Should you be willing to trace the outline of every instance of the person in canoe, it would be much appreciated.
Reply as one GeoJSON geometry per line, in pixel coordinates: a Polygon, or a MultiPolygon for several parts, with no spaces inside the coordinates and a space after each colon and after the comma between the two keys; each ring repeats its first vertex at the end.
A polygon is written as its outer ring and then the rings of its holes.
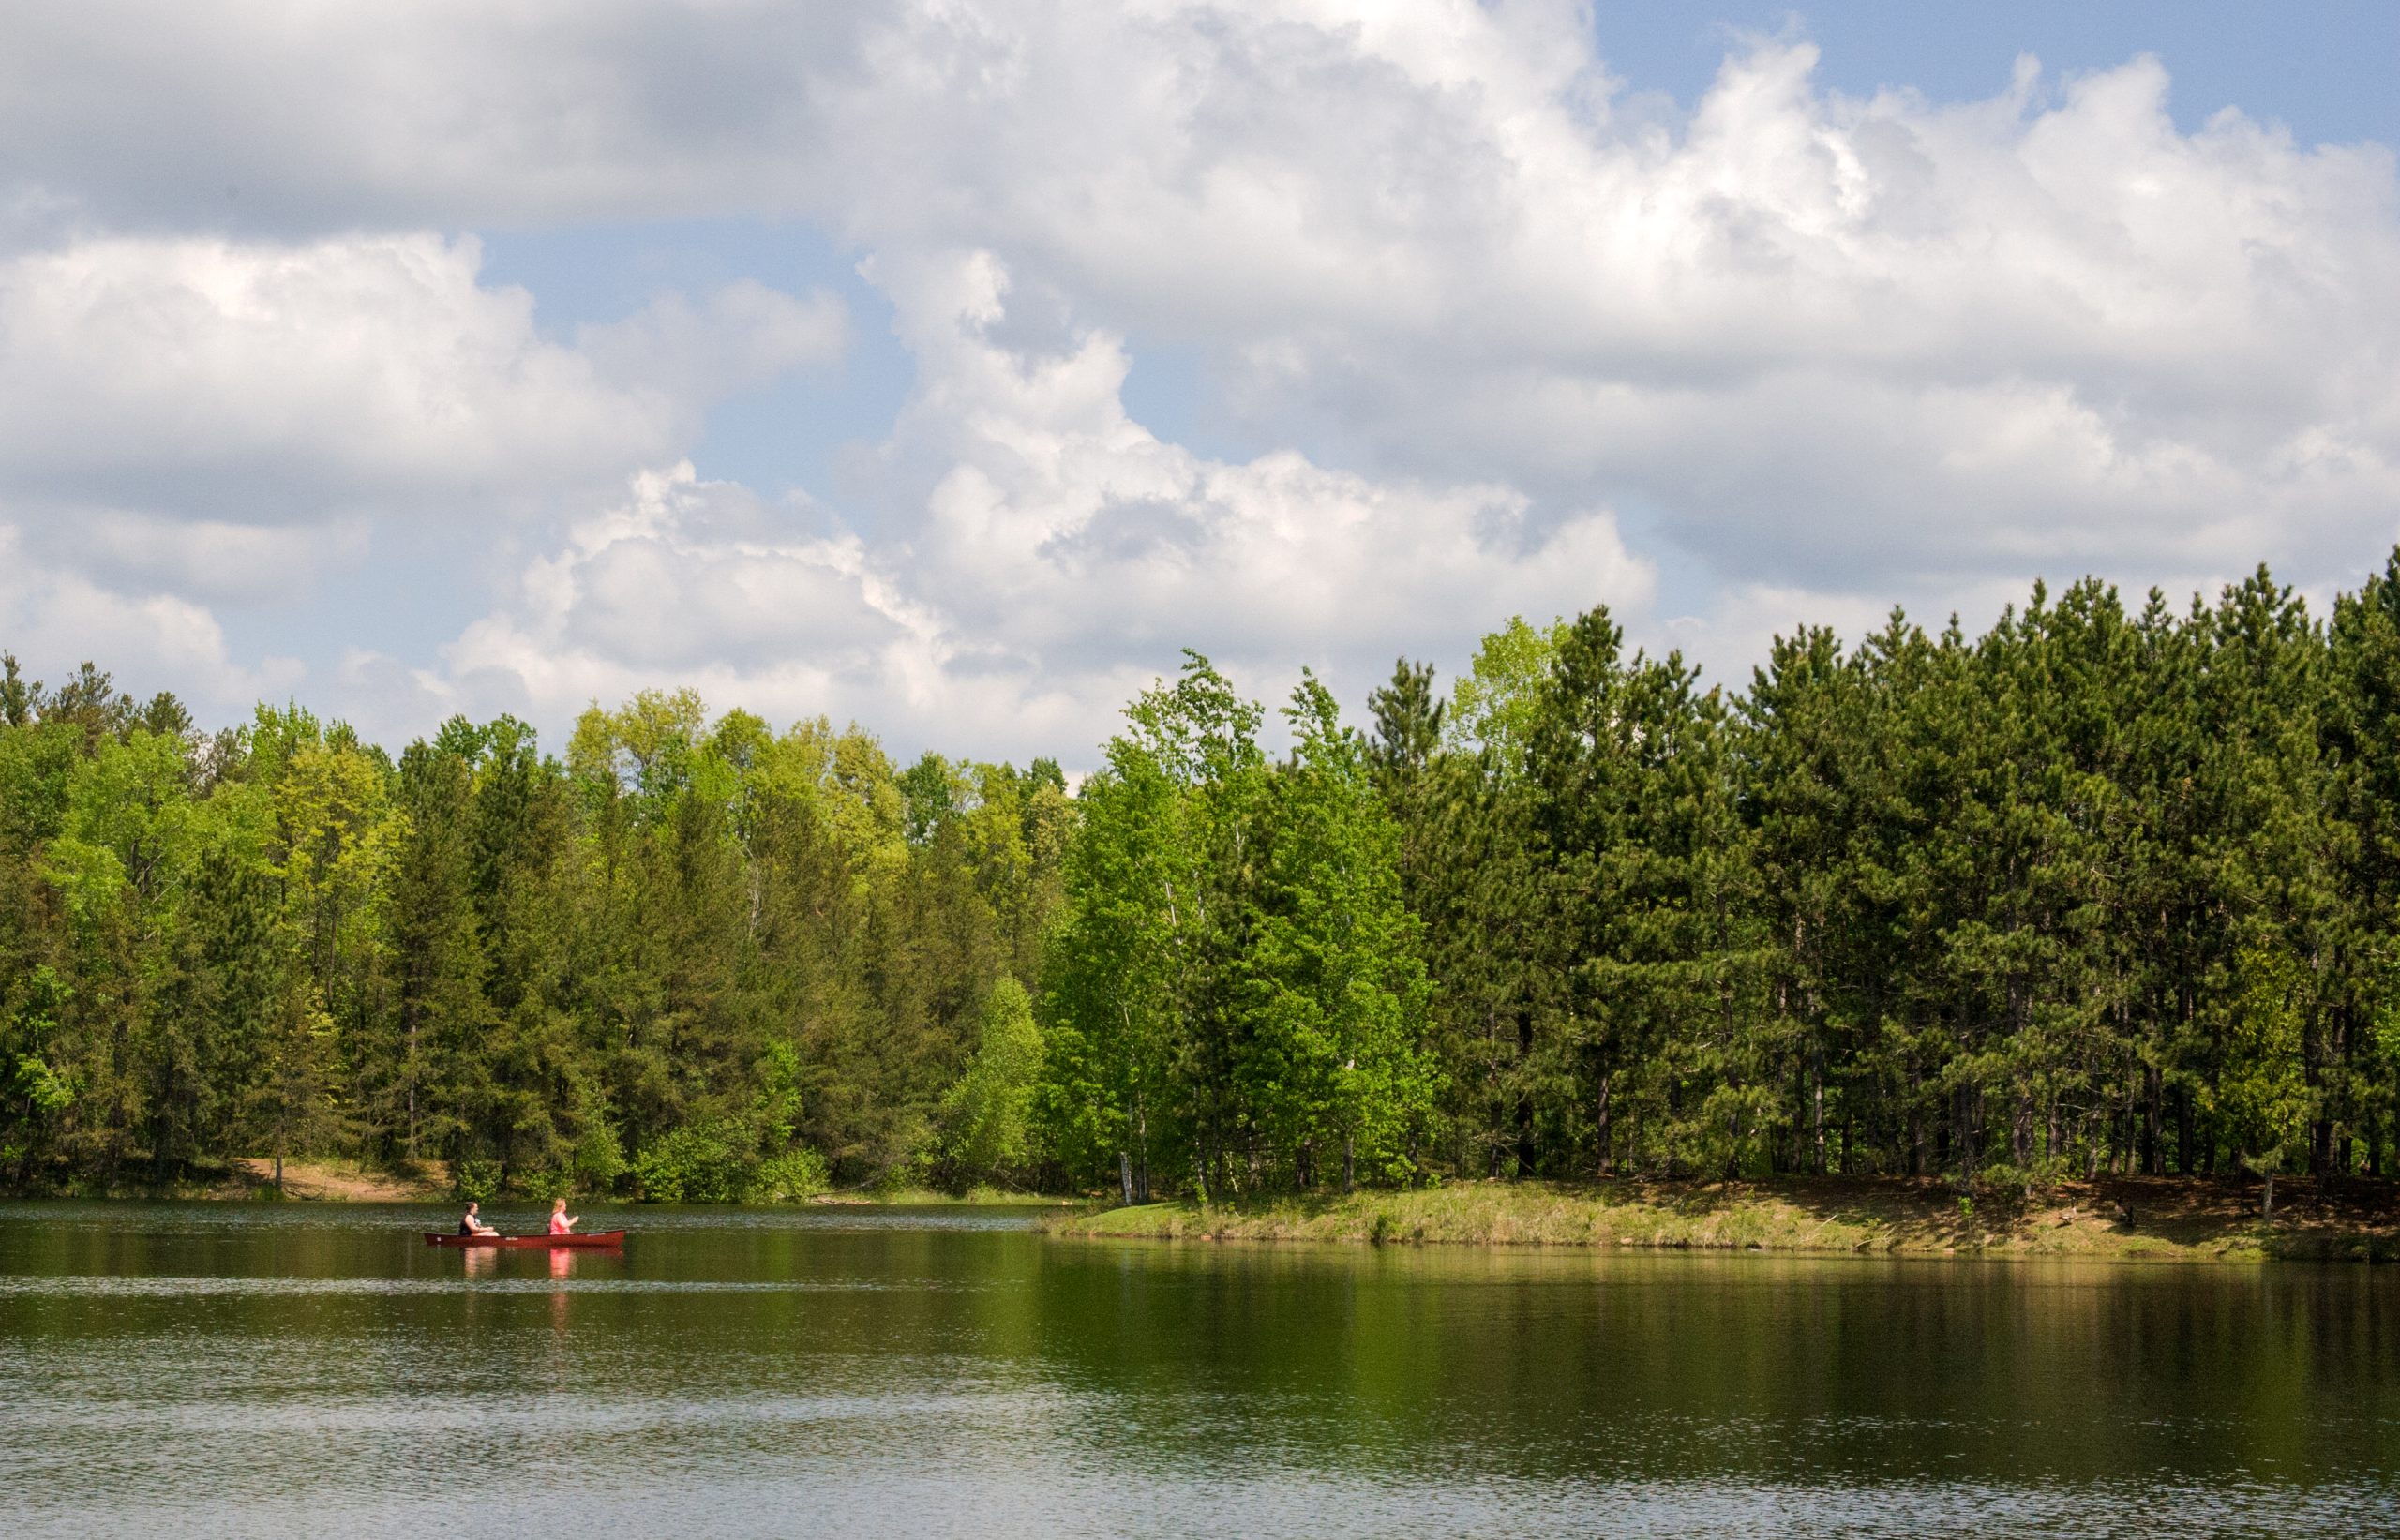
{"type": "Polygon", "coordinates": [[[458,1233],[463,1236],[485,1236],[497,1235],[499,1232],[479,1219],[479,1203],[470,1200],[460,1220],[458,1233]]]}
{"type": "Polygon", "coordinates": [[[555,1200],[549,1220],[548,1233],[554,1236],[573,1234],[575,1224],[579,1223],[579,1217],[567,1215],[566,1210],[566,1200],[562,1197],[555,1200]]]}

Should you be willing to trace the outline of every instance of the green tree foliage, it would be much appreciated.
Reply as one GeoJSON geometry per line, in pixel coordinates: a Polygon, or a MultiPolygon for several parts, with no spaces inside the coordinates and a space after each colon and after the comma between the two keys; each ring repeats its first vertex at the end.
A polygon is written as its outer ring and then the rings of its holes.
{"type": "MultiPolygon", "coordinates": [[[[1508,774],[1520,767],[1536,727],[1539,696],[1551,677],[1553,662],[1568,630],[1562,620],[1541,629],[1530,625],[1521,617],[1512,617],[1503,628],[1482,639],[1467,671],[1455,680],[1444,720],[1432,724],[1449,748],[1461,752],[1490,751],[1495,770],[1508,774]]],[[[1424,686],[1431,691],[1431,669],[1425,671],[1424,686]]]]}
{"type": "Polygon", "coordinates": [[[1892,617],[1852,645],[1816,628],[1780,638],[1740,691],[1706,687],[1679,658],[1633,650],[1607,611],[1494,632],[1447,690],[1429,665],[1401,660],[1359,735],[1306,674],[1276,724],[1200,656],[1138,697],[1078,788],[1047,758],[1023,770],[926,754],[903,770],[859,728],[711,713],[689,691],[586,711],[558,758],[520,722],[452,720],[394,758],[292,704],[205,737],[171,695],[140,703],[88,664],[53,688],[0,654],[0,1180],[21,1189],[169,1179],[232,1157],[339,1153],[402,1166],[444,1161],[463,1189],[602,1189],[697,1201],[917,1180],[1222,1194],[1468,1175],[1902,1174],[2015,1187],[2108,1172],[2384,1176],[2400,1131],[2400,556],[2320,617],[2264,571],[2182,608],[2088,582],[2033,592],[1978,636],[1892,617]]]}
{"type": "Polygon", "coordinates": [[[1430,1048],[1448,1071],[1443,1147],[1459,1172],[1893,1172],[2027,1184],[2099,1170],[2201,1172],[2295,1162],[2327,1179],[2381,1170],[2392,1147],[2394,932],[2400,606],[2397,565],[2338,602],[2329,627],[2263,572],[2178,616],[2155,594],[2136,613],[2097,582],[2033,595],[1980,638],[1924,632],[1900,615],[1852,650],[1821,629],[1780,639],[1740,697],[1702,691],[1678,661],[1626,657],[1616,627],[1598,610],[1542,635],[1517,622],[1488,640],[1451,702],[1439,753],[1422,751],[1431,681],[1407,665],[1377,697],[1381,785],[1404,830],[1402,868],[1435,982],[1430,1048]],[[1494,682],[1514,680],[1515,703],[1494,711],[1494,682]]]}
{"type": "Polygon", "coordinates": [[[1377,789],[1368,745],[1343,725],[1321,683],[1305,678],[1286,714],[1297,740],[1289,761],[1270,765],[1255,741],[1263,713],[1196,654],[1177,680],[1135,700],[1102,770],[1082,788],[1082,823],[1067,860],[1065,909],[1050,948],[1046,984],[1050,1050],[1039,1102],[1049,1137],[1068,1174],[1084,1183],[1120,1181],[1144,1197],[1157,1177],[1221,1193],[1411,1173],[1425,1136],[1433,1076],[1422,1047],[1426,988],[1416,919],[1405,906],[1399,875],[1400,831],[1377,789]]]}
{"type": "Polygon", "coordinates": [[[1082,787],[1080,830],[1067,852],[1063,908],[1045,957],[1044,988],[1051,1024],[1042,1093],[1043,1125],[1066,1170],[1092,1182],[1121,1175],[1137,1196],[1148,1196],[1154,1166],[1201,1181],[1210,1166],[1223,1187],[1229,1162],[1263,1149],[1238,1084],[1248,1045],[1247,1024],[1234,994],[1251,913],[1244,897],[1256,882],[1257,837],[1268,770],[1255,739],[1261,712],[1203,659],[1192,653],[1177,683],[1149,690],[1127,709],[1128,731],[1109,740],[1103,766],[1082,787]]]}
{"type": "Polygon", "coordinates": [[[1029,994],[1015,979],[1004,976],[994,985],[984,1004],[978,1046],[965,1071],[942,1097],[939,1120],[943,1130],[941,1159],[952,1189],[963,1191],[977,1182],[1017,1181],[1026,1174],[1037,1150],[1030,1121],[1032,1096],[1043,1064],[1043,1043],[1029,994]]]}
{"type": "Polygon", "coordinates": [[[2223,1062],[2210,1099],[2242,1166],[2263,1176],[2262,1217],[2272,1221],[2274,1179],[2307,1129],[2313,1099],[2303,1077],[2302,1035],[2308,982],[2303,968],[2290,956],[2254,947],[2242,954],[2238,969],[2238,991],[2230,1012],[2223,1062]]]}
{"type": "Polygon", "coordinates": [[[1362,1166],[1379,1178],[1402,1178],[1413,1173],[1432,1102],[1432,1067],[1424,1054],[1425,977],[1419,946],[1420,923],[1403,904],[1398,870],[1398,830],[1373,785],[1366,743],[1342,725],[1331,695],[1312,677],[1304,677],[1285,712],[1296,740],[1291,758],[1273,778],[1248,949],[1241,964],[1254,1029],[1245,1085],[1255,1116],[1269,1140],[1293,1151],[1299,1185],[1312,1185],[1321,1159],[1339,1148],[1345,1188],[1362,1166]]]}
{"type": "MultiPolygon", "coordinates": [[[[263,708],[245,728],[203,740],[170,696],[141,709],[88,665],[53,690],[0,667],[0,1179],[22,1190],[171,1179],[233,1158],[340,1154],[405,1168],[445,1162],[463,1191],[618,1190],[688,1201],[791,1198],[931,1167],[952,1085],[974,1078],[990,1001],[1030,981],[1056,906],[1075,811],[1055,763],[1029,770],[931,759],[939,795],[899,774],[865,733],[806,721],[781,735],[740,710],[713,720],[691,693],[648,693],[581,719],[563,760],[545,756],[523,723],[453,719],[397,760],[297,707],[263,708]]],[[[978,1084],[996,1091],[991,1164],[1028,1179],[1044,1157],[1024,1135],[1025,1069],[995,1048],[978,1084]]]]}

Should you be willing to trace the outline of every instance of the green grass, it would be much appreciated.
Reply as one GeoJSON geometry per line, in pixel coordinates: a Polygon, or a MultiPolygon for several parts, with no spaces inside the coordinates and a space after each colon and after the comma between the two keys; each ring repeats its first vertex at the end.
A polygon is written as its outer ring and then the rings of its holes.
{"type": "Polygon", "coordinates": [[[963,1195],[923,1187],[850,1189],[818,1196],[813,1203],[839,1204],[880,1204],[916,1206],[945,1205],[976,1206],[1067,1207],[1079,1205],[1079,1200],[1050,1195],[1014,1191],[979,1185],[963,1195]]]}
{"type": "Polygon", "coordinates": [[[1277,1197],[1232,1204],[1170,1202],[1064,1215],[1045,1220],[1042,1228],[1061,1236],[1491,1246],[1629,1247],[1840,1254],[1958,1254],[2139,1261],[2251,1261],[2273,1258],[2400,1260],[2400,1231],[2390,1184],[2351,1184],[2332,1197],[2280,1201],[2289,1183],[2279,1184],[2277,1223],[2270,1230],[2257,1219],[2256,1189],[2243,1184],[2134,1177],[2069,1185],[2032,1198],[1982,1195],[1968,1211],[1952,1189],[1936,1182],[1902,1179],[1791,1178],[1773,1182],[1688,1183],[1627,1181],[1582,1185],[1538,1182],[1473,1182],[1419,1189],[1277,1197]]]}

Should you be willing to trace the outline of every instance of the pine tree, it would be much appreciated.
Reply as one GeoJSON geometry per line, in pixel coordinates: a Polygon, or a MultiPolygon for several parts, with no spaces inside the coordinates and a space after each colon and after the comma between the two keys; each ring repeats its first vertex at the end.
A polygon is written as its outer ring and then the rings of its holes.
{"type": "Polygon", "coordinates": [[[383,1148],[412,1168],[424,1154],[439,1149],[455,1159],[487,1155],[507,1130],[497,1111],[501,1094],[493,1077],[492,1013],[485,994],[487,964],[473,890],[475,858],[471,828],[475,802],[472,764],[460,753],[418,743],[401,756],[398,801],[406,825],[392,863],[386,920],[395,1033],[375,1044],[361,1071],[363,1116],[383,1148]]]}

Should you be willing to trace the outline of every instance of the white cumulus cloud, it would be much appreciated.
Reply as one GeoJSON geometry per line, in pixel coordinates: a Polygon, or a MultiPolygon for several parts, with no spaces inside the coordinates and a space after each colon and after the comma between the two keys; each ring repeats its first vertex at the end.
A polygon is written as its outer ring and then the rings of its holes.
{"type": "Polygon", "coordinates": [[[1304,661],[1330,666],[1354,696],[1401,650],[1457,662],[1474,633],[1507,617],[1614,602],[1651,643],[1686,643],[1736,676],[1757,650],[1760,617],[1811,606],[1847,624],[1897,600],[1976,623],[2036,576],[2205,584],[2262,561],[2318,591],[2381,559],[2400,496],[2400,181],[2388,145],[2312,145],[2239,111],[2179,128],[2157,59],[2065,80],[2000,58],[1985,100],[1829,91],[1805,40],[1741,43],[1688,107],[1642,96],[1610,68],[1611,15],[1565,0],[1273,0],[787,7],[743,0],[418,7],[309,12],[244,0],[200,13],[37,7],[0,55],[0,505],[22,559],[122,595],[235,603],[243,570],[322,571],[398,519],[512,520],[511,586],[470,631],[338,638],[357,690],[487,691],[550,711],[668,675],[775,710],[852,711],[915,740],[996,750],[1045,733],[1081,735],[1188,643],[1281,684],[1304,661]],[[863,262],[919,373],[900,418],[851,458],[855,476],[789,502],[718,484],[703,447],[708,403],[840,351],[848,322],[835,302],[740,283],[554,337],[534,326],[532,295],[482,281],[472,229],[693,219],[811,224],[863,262]],[[1207,454],[1125,404],[1145,350],[1174,353],[1226,447],[1207,454]],[[111,520],[82,556],[56,532],[72,519],[111,520]]]}
{"type": "Polygon", "coordinates": [[[744,281],[694,300],[669,292],[628,318],[556,342],[538,332],[527,291],[484,284],[475,240],[416,234],[333,236],[298,244],[232,241],[218,236],[82,238],[0,260],[0,533],[8,534],[16,581],[0,591],[0,630],[33,655],[182,658],[209,677],[184,685],[207,697],[244,688],[255,670],[226,659],[218,606],[270,607],[306,594],[323,573],[365,561],[379,528],[448,526],[479,543],[611,496],[638,467],[682,454],[714,400],[841,354],[847,317],[831,296],[793,297],[744,281]]]}
{"type": "Polygon", "coordinates": [[[236,243],[215,237],[87,239],[0,262],[0,497],[105,501],[260,518],[313,519],[364,506],[423,510],[459,500],[538,501],[619,480],[629,468],[679,451],[708,402],[727,390],[839,351],[842,321],[835,301],[798,301],[748,284],[695,306],[675,294],[572,347],[542,337],[529,292],[481,284],[478,242],[417,234],[332,237],[298,245],[236,243]]]}
{"type": "Polygon", "coordinates": [[[1653,579],[1598,510],[1531,530],[1524,499],[1506,486],[1373,480],[1281,450],[1240,464],[1212,460],[1160,440],[1125,411],[1122,342],[1102,332],[1074,334],[1061,352],[1028,353],[994,339],[1007,316],[1007,275],[987,253],[960,253],[886,277],[921,369],[920,388],[881,456],[892,496],[872,543],[825,525],[822,509],[768,508],[740,486],[700,483],[688,465],[635,478],[630,501],[578,525],[557,551],[530,563],[518,594],[447,650],[449,674],[487,699],[550,720],[643,686],[692,682],[721,702],[789,714],[854,715],[916,740],[973,741],[1021,756],[1097,743],[1118,704],[1192,646],[1210,652],[1257,692],[1280,695],[1308,661],[1360,692],[1388,670],[1398,637],[1462,651],[1504,606],[1572,609],[1603,599],[1640,608],[1653,579]]]}

